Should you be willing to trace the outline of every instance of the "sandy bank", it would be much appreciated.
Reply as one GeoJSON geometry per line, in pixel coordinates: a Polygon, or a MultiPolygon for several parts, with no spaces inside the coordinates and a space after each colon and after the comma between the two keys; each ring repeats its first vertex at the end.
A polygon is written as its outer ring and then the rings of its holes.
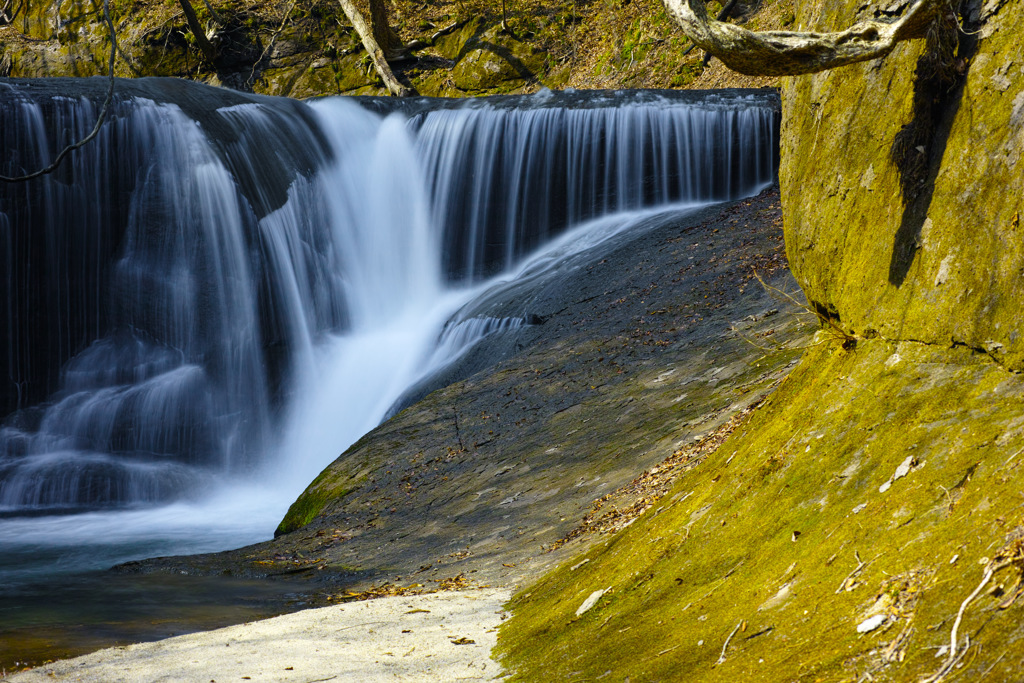
{"type": "Polygon", "coordinates": [[[106,649],[78,658],[56,662],[4,679],[24,683],[35,681],[81,681],[103,683],[175,681],[201,682],[252,681],[457,681],[490,680],[500,672],[498,665],[489,658],[510,592],[502,589],[478,590],[385,598],[313,609],[256,622],[149,643],[106,649]]]}

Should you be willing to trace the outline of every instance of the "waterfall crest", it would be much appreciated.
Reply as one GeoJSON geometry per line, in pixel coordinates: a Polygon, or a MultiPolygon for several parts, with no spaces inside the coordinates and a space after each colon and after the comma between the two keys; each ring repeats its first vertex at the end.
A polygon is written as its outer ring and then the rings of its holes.
{"type": "MultiPolygon", "coordinates": [[[[0,187],[0,307],[7,329],[0,352],[7,371],[0,400],[0,511],[6,515],[146,505],[200,497],[217,482],[293,471],[297,487],[385,416],[388,408],[413,381],[462,353],[478,339],[523,325],[520,319],[449,320],[489,276],[507,272],[555,236],[594,218],[641,208],[739,198],[773,181],[776,167],[777,109],[773,96],[758,94],[592,96],[551,94],[481,103],[415,102],[382,116],[382,103],[327,99],[307,104],[231,94],[198,86],[150,82],[125,86],[98,138],[72,155],[57,173],[30,183],[0,187]]],[[[0,110],[0,170],[9,175],[33,169],[92,126],[97,114],[96,83],[70,97],[7,82],[0,110]]]]}

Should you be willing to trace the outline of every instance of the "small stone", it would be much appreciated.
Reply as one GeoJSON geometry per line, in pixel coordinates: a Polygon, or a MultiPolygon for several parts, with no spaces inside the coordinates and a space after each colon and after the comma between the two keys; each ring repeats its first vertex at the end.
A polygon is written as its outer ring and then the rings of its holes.
{"type": "Polygon", "coordinates": [[[893,481],[901,478],[909,474],[914,464],[914,460],[913,456],[908,456],[897,468],[892,478],[893,481]]]}
{"type": "Polygon", "coordinates": [[[865,509],[867,504],[866,503],[862,503],[853,508],[852,512],[853,514],[857,514],[865,509]]]}
{"type": "Polygon", "coordinates": [[[885,615],[878,614],[880,615],[875,615],[866,619],[859,624],[856,629],[858,633],[868,633],[882,626],[886,620],[885,615]]]}
{"type": "Polygon", "coordinates": [[[585,600],[577,610],[575,614],[578,617],[588,611],[596,605],[598,601],[606,592],[610,590],[610,587],[608,588],[595,591],[585,600]]]}

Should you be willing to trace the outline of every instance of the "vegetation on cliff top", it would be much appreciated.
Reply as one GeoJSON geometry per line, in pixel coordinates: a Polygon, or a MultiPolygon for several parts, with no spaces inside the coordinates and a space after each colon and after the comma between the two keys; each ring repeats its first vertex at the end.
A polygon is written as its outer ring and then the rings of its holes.
{"type": "MultiPolygon", "coordinates": [[[[544,87],[678,87],[690,85],[775,85],[772,79],[732,78],[716,63],[705,69],[699,49],[683,56],[689,40],[672,25],[658,0],[561,0],[554,4],[530,0],[506,2],[507,30],[502,27],[502,5],[489,0],[432,1],[394,0],[389,4],[392,24],[404,42],[416,46],[410,59],[391,63],[397,75],[423,95],[450,96],[528,92],[544,87]]],[[[199,19],[218,50],[213,65],[202,54],[176,0],[136,0],[130,4],[111,2],[121,49],[115,72],[120,76],[178,76],[266,94],[302,97],[336,94],[387,94],[356,34],[338,3],[328,0],[300,0],[251,4],[237,0],[210,0],[216,16],[211,15],[205,4],[194,3],[199,19]]],[[[110,41],[101,20],[101,5],[78,0],[54,10],[55,3],[30,3],[6,25],[0,22],[0,77],[89,76],[105,73],[110,41]]],[[[774,0],[765,3],[739,2],[736,18],[755,27],[783,27],[793,16],[774,0]]]]}

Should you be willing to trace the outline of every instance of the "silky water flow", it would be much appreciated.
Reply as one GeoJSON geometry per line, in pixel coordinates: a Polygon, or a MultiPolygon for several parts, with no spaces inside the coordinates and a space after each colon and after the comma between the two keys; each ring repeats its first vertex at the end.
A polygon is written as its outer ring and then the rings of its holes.
{"type": "MultiPolygon", "coordinates": [[[[7,328],[0,359],[6,366],[0,453],[0,588],[55,574],[80,572],[146,556],[219,550],[269,538],[289,505],[319,471],[383,419],[407,389],[453,362],[482,339],[532,324],[528,315],[471,315],[472,301],[512,282],[542,278],[585,259],[610,238],[641,225],[652,215],[750,195],[774,180],[778,113],[769,96],[740,93],[694,96],[663,93],[555,94],[459,103],[420,101],[383,114],[386,103],[332,97],[308,103],[233,95],[164,92],[158,83],[124,87],[97,139],[72,155],[58,172],[37,181],[0,187],[0,311],[7,328]]],[[[0,119],[1,171],[11,175],[37,166],[92,127],[99,109],[97,95],[54,96],[6,82],[0,119]]]]}

